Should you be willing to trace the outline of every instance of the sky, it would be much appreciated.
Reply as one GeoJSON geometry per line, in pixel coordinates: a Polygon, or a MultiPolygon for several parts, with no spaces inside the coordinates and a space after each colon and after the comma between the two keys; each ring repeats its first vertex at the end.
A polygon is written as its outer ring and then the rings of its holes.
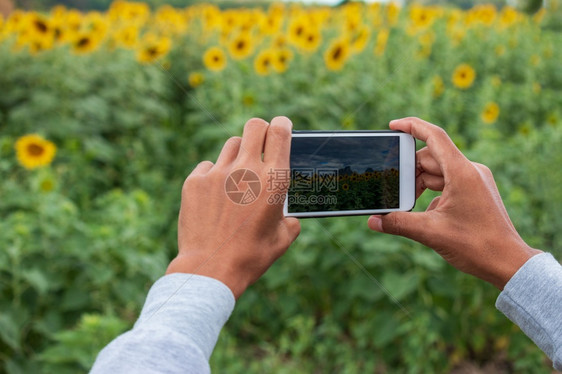
{"type": "Polygon", "coordinates": [[[350,166],[355,172],[362,173],[367,169],[380,170],[391,168],[399,169],[399,138],[394,136],[386,137],[331,137],[327,143],[325,137],[294,137],[292,141],[291,154],[291,168],[296,169],[314,168],[319,169],[342,169],[346,166],[350,166]]]}

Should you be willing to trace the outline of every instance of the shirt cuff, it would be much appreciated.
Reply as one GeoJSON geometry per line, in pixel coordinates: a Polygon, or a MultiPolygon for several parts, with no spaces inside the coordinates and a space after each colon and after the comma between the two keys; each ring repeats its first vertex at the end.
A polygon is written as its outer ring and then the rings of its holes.
{"type": "Polygon", "coordinates": [[[495,306],[512,321],[520,327],[526,335],[530,337],[554,362],[555,368],[560,369],[561,362],[556,362],[557,350],[562,342],[562,291],[562,267],[550,253],[542,253],[532,257],[514,274],[498,297],[495,306]]]}
{"type": "Polygon", "coordinates": [[[208,361],[213,350],[221,330],[231,314],[235,304],[235,299],[230,289],[224,284],[216,279],[200,275],[181,273],[172,273],[161,278],[154,283],[150,290],[140,315],[133,329],[138,329],[148,326],[160,325],[173,326],[174,330],[191,337],[197,337],[198,343],[208,361]]]}

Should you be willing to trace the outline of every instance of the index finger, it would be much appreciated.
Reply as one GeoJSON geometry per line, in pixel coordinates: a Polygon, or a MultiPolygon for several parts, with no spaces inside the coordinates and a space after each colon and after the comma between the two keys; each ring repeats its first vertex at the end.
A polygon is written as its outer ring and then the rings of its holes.
{"type": "Polygon", "coordinates": [[[454,167],[459,166],[461,162],[468,161],[453,142],[446,132],[442,128],[415,117],[408,117],[406,118],[391,121],[389,125],[392,130],[399,130],[410,134],[416,138],[422,140],[427,144],[427,148],[439,164],[443,167],[449,166],[454,167]]]}

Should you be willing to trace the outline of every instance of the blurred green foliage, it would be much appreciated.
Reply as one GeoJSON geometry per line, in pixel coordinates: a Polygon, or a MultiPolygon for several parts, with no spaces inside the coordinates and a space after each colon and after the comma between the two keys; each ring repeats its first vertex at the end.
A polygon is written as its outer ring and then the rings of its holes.
{"type": "MultiPolygon", "coordinates": [[[[393,29],[384,57],[354,57],[339,74],[322,69],[322,55],[297,56],[286,74],[259,78],[248,64],[233,61],[219,74],[204,71],[197,42],[187,37],[175,45],[165,64],[139,65],[131,51],[105,50],[82,56],[51,50],[36,56],[11,52],[8,44],[0,44],[0,244],[0,371],[11,373],[43,372],[72,373],[87,371],[99,350],[119,333],[133,325],[150,284],[161,276],[176,251],[176,220],[182,181],[201,159],[215,159],[224,140],[240,133],[245,120],[255,115],[268,119],[281,114],[289,116],[297,129],[385,129],[389,120],[413,114],[443,126],[471,159],[491,166],[508,210],[522,237],[535,247],[555,252],[562,241],[561,184],[562,98],[561,35],[526,24],[506,32],[471,30],[458,47],[448,43],[443,24],[436,24],[436,40],[430,57],[415,57],[420,44],[399,28],[393,29]],[[58,153],[52,166],[31,172],[18,165],[12,148],[19,136],[38,131],[57,145],[58,153]],[[472,88],[462,91],[454,87],[449,76],[460,62],[472,64],[478,75],[472,88]],[[481,119],[482,108],[492,100],[502,109],[498,121],[489,125],[481,119]],[[187,86],[187,74],[194,71],[204,72],[204,83],[195,89],[187,86]],[[443,93],[435,96],[435,75],[444,81],[443,93]],[[504,54],[496,53],[498,46],[504,46],[504,54]]],[[[489,285],[454,270],[432,251],[409,240],[372,233],[367,227],[365,217],[302,220],[302,233],[290,250],[240,299],[210,361],[216,372],[243,373],[357,373],[374,372],[411,373],[446,372],[465,360],[481,363],[504,359],[512,372],[550,373],[544,354],[493,307],[498,291],[489,285]]],[[[418,201],[416,210],[423,210],[435,194],[427,193],[418,201]]]]}

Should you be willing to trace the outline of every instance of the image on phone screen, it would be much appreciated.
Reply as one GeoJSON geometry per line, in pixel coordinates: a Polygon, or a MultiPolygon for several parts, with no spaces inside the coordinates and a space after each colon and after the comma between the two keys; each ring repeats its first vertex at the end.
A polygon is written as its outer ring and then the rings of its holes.
{"type": "Polygon", "coordinates": [[[343,136],[293,137],[291,148],[291,180],[287,198],[287,213],[316,212],[354,212],[358,214],[362,211],[385,210],[397,210],[400,206],[400,136],[359,136],[343,136]]]}

